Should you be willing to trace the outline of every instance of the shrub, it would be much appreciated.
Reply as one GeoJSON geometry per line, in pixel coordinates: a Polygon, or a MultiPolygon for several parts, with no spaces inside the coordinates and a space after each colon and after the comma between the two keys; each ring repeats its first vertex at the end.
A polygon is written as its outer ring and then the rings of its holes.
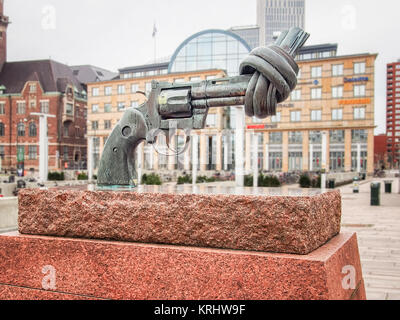
{"type": "MultiPolygon", "coordinates": [[[[281,185],[281,183],[277,177],[271,175],[269,176],[264,176],[261,172],[258,177],[258,187],[280,187],[281,185]]],[[[247,187],[252,187],[253,185],[253,175],[248,175],[244,177],[244,185],[247,187]]]]}
{"type": "Polygon", "coordinates": [[[188,175],[186,175],[178,177],[178,185],[187,184],[191,184],[192,182],[192,177],[188,175]]]}
{"type": "Polygon", "coordinates": [[[310,188],[311,186],[311,180],[309,176],[305,174],[301,175],[300,178],[299,183],[301,188],[310,188]]]}
{"type": "Polygon", "coordinates": [[[142,177],[142,183],[146,185],[162,185],[162,181],[160,177],[160,176],[157,175],[153,173],[153,174],[148,175],[144,174],[142,177]]]}
{"type": "Polygon", "coordinates": [[[65,180],[64,173],[65,172],[58,173],[60,172],[49,172],[48,175],[48,180],[51,181],[63,181],[65,180]]]}
{"type": "Polygon", "coordinates": [[[246,175],[244,178],[244,186],[247,187],[253,187],[253,176],[251,175],[246,175]]]}
{"type": "Polygon", "coordinates": [[[83,173],[82,173],[78,175],[77,179],[81,181],[86,180],[88,180],[88,178],[87,174],[83,173]]]}
{"type": "Polygon", "coordinates": [[[312,179],[312,180],[311,184],[312,188],[321,188],[321,177],[320,175],[316,178],[312,179]]]}

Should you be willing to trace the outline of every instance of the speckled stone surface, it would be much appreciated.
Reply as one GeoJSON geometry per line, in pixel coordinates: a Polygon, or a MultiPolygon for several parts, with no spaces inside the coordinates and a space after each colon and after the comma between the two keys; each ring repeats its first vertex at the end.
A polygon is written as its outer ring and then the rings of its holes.
{"type": "Polygon", "coordinates": [[[244,188],[240,189],[199,189],[195,192],[190,188],[147,188],[133,192],[113,191],[61,190],[21,190],[19,194],[19,232],[23,234],[126,241],[145,243],[164,244],[296,254],[307,254],[323,245],[340,232],[341,214],[341,196],[339,191],[320,193],[314,190],[291,190],[282,195],[273,194],[277,190],[244,188]]]}
{"type": "Polygon", "coordinates": [[[269,300],[292,299],[365,299],[365,295],[356,235],[352,234],[341,234],[322,247],[308,255],[295,255],[171,246],[151,245],[129,243],[18,235],[18,233],[0,235],[0,290],[0,299],[11,299],[45,297],[47,292],[42,290],[43,266],[52,266],[55,272],[54,279],[55,291],[48,291],[48,295],[59,293],[61,298],[66,298],[70,295],[81,297],[95,297],[103,299],[178,300],[269,300]],[[354,266],[356,289],[346,289],[341,285],[346,274],[342,273],[344,266],[354,266]]]}
{"type": "Polygon", "coordinates": [[[28,288],[20,287],[5,285],[0,285],[0,299],[5,300],[58,300],[56,301],[63,300],[99,300],[99,298],[82,296],[75,295],[56,292],[28,288]]]}

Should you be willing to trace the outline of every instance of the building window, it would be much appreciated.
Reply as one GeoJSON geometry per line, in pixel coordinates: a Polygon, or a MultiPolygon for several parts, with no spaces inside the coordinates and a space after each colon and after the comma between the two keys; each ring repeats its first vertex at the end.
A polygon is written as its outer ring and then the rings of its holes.
{"type": "Polygon", "coordinates": [[[17,102],[17,114],[25,114],[26,112],[26,102],[17,102]]]}
{"type": "Polygon", "coordinates": [[[269,143],[272,144],[282,144],[283,140],[283,137],[282,132],[270,132],[269,135],[269,143]]]}
{"type": "Polygon", "coordinates": [[[322,88],[312,88],[311,91],[311,99],[321,99],[322,97],[322,88]]]}
{"type": "Polygon", "coordinates": [[[366,86],[364,85],[354,85],[354,96],[357,97],[364,97],[366,94],[366,86]]]}
{"type": "Polygon", "coordinates": [[[291,113],[290,111],[290,116],[291,122],[300,122],[301,120],[301,111],[292,111],[291,113]]]}
{"type": "MultiPolygon", "coordinates": [[[[361,171],[367,171],[367,159],[368,153],[365,151],[360,153],[360,165],[361,171]]],[[[353,171],[357,171],[358,167],[357,164],[358,160],[357,159],[358,153],[356,152],[352,152],[352,169],[353,171]]]]}
{"type": "Polygon", "coordinates": [[[67,103],[66,106],[66,115],[73,116],[74,108],[73,109],[73,104],[67,103]]]}
{"type": "Polygon", "coordinates": [[[303,136],[302,132],[298,131],[299,132],[289,132],[289,144],[302,144],[303,140],[303,136]]]}
{"type": "Polygon", "coordinates": [[[342,98],[343,96],[343,86],[339,86],[337,87],[332,87],[332,97],[335,98],[342,98]]]}
{"type": "Polygon", "coordinates": [[[112,94],[112,87],[110,86],[106,86],[104,90],[105,90],[105,96],[111,96],[112,94]]]}
{"type": "Polygon", "coordinates": [[[333,144],[344,143],[345,137],[345,131],[343,130],[334,130],[330,131],[330,143],[333,144]]]}
{"type": "Polygon", "coordinates": [[[37,84],[30,84],[30,87],[29,92],[32,93],[36,93],[37,88],[36,85],[37,84]]]}
{"type": "Polygon", "coordinates": [[[269,155],[269,169],[272,171],[281,171],[282,169],[283,160],[283,156],[282,152],[270,152],[269,155]]]}
{"type": "Polygon", "coordinates": [[[95,97],[99,96],[99,88],[92,88],[92,96],[95,97]]]}
{"type": "Polygon", "coordinates": [[[339,172],[344,171],[344,163],[345,153],[343,152],[330,152],[330,170],[333,171],[339,172]]]}
{"type": "Polygon", "coordinates": [[[321,121],[322,119],[322,110],[312,110],[311,113],[311,121],[321,121]]]}
{"type": "Polygon", "coordinates": [[[29,146],[29,150],[28,148],[29,154],[29,160],[36,160],[37,158],[37,146],[29,146]]]}
{"type": "Polygon", "coordinates": [[[67,123],[64,123],[63,132],[64,130],[64,137],[69,137],[69,129],[70,127],[69,122],[65,122],[67,123]]]}
{"type": "Polygon", "coordinates": [[[341,120],[343,120],[343,109],[333,109],[332,112],[332,120],[336,121],[341,120]]]}
{"type": "Polygon", "coordinates": [[[357,74],[364,74],[366,71],[366,64],[365,62],[362,62],[358,63],[354,63],[354,73],[357,74]]]}
{"type": "Polygon", "coordinates": [[[111,126],[111,120],[105,120],[104,122],[104,126],[105,130],[111,129],[112,124],[111,126]]]}
{"type": "Polygon", "coordinates": [[[5,103],[3,102],[1,103],[0,104],[0,115],[5,115],[5,103]]]}
{"type": "Polygon", "coordinates": [[[125,109],[125,103],[123,102],[118,102],[117,108],[118,106],[118,111],[124,111],[125,109]]]}
{"type": "Polygon", "coordinates": [[[5,136],[5,127],[3,123],[0,123],[0,134],[1,138],[3,136],[5,136]]]}
{"type": "Polygon", "coordinates": [[[93,104],[92,107],[92,113],[98,113],[99,111],[99,105],[97,104],[93,104]]]}
{"type": "Polygon", "coordinates": [[[118,94],[120,95],[125,94],[125,85],[118,85],[118,94]]]}
{"type": "Polygon", "coordinates": [[[289,170],[292,171],[300,171],[304,168],[302,168],[303,164],[303,156],[302,152],[289,152],[289,170]]]}
{"type": "Polygon", "coordinates": [[[109,113],[112,112],[112,105],[107,103],[107,104],[104,105],[104,111],[105,113],[109,113]]]}
{"type": "Polygon", "coordinates": [[[31,122],[29,125],[29,136],[32,137],[36,137],[37,135],[37,127],[35,123],[31,122]]]}
{"type": "Polygon", "coordinates": [[[312,144],[322,144],[322,135],[320,131],[310,131],[309,134],[309,142],[312,144]]]}
{"type": "Polygon", "coordinates": [[[281,122],[281,112],[277,112],[276,115],[271,117],[271,122],[273,123],[277,123],[281,122]]]}
{"type": "Polygon", "coordinates": [[[352,143],[367,143],[368,139],[368,134],[366,130],[352,130],[352,143]]]}
{"type": "Polygon", "coordinates": [[[318,67],[312,67],[311,70],[311,74],[312,78],[318,78],[322,77],[322,67],[320,66],[318,67]]]}
{"type": "Polygon", "coordinates": [[[343,69],[343,64],[340,64],[336,65],[332,65],[332,76],[341,76],[343,75],[344,67],[343,69]]]}
{"type": "Polygon", "coordinates": [[[137,84],[132,84],[131,87],[131,93],[135,93],[139,91],[139,85],[137,84]]]}
{"type": "Polygon", "coordinates": [[[68,146],[64,146],[63,149],[63,155],[64,161],[68,161],[69,159],[69,148],[68,146]]]}
{"type": "Polygon", "coordinates": [[[291,93],[291,100],[294,101],[301,100],[301,90],[299,89],[295,90],[291,93]]]}
{"type": "Polygon", "coordinates": [[[40,101],[40,112],[44,114],[49,114],[49,101],[40,101]]]}
{"type": "Polygon", "coordinates": [[[0,148],[0,158],[3,159],[4,159],[5,155],[5,150],[4,146],[1,145],[0,148]]]}
{"type": "Polygon", "coordinates": [[[18,137],[24,137],[25,135],[25,124],[23,123],[19,123],[17,126],[17,133],[18,137]]]}
{"type": "Polygon", "coordinates": [[[99,128],[99,122],[97,121],[92,121],[92,130],[98,130],[99,128]]]}
{"type": "Polygon", "coordinates": [[[354,120],[364,120],[365,118],[365,109],[364,107],[362,108],[354,108],[354,120]]]}

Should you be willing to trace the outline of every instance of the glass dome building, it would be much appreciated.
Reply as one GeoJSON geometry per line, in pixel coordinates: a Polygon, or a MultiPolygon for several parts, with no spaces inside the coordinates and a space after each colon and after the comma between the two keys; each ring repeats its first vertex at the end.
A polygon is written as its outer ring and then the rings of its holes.
{"type": "Polygon", "coordinates": [[[221,69],[226,71],[228,76],[233,76],[238,75],[240,62],[247,56],[251,49],[249,45],[241,37],[234,33],[229,31],[212,29],[203,31],[193,35],[184,41],[177,49],[171,59],[168,71],[169,73],[184,72],[213,69],[221,69]]]}

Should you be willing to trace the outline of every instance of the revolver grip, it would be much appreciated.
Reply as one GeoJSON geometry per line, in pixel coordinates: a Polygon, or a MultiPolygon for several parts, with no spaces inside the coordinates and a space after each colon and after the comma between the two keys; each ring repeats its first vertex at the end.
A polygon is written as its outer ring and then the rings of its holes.
{"type": "Polygon", "coordinates": [[[147,129],[146,123],[143,115],[138,109],[130,108],[125,113],[123,117],[113,130],[105,145],[99,167],[98,174],[98,185],[103,186],[135,186],[135,181],[138,177],[135,169],[136,149],[139,144],[146,139],[147,129]]]}

